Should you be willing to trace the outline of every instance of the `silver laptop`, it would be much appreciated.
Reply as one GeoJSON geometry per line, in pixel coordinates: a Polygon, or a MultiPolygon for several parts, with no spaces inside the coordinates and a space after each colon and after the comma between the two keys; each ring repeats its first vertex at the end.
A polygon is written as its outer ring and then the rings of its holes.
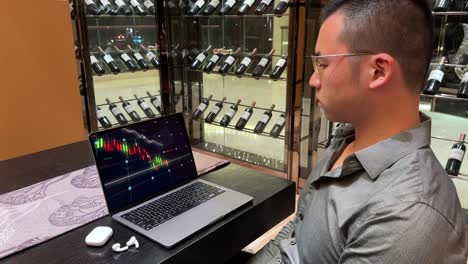
{"type": "Polygon", "coordinates": [[[157,118],[97,132],[89,135],[97,167],[110,214],[118,222],[132,229],[165,247],[170,248],[200,230],[240,207],[252,201],[252,197],[198,178],[196,167],[182,114],[178,114],[157,118]]]}

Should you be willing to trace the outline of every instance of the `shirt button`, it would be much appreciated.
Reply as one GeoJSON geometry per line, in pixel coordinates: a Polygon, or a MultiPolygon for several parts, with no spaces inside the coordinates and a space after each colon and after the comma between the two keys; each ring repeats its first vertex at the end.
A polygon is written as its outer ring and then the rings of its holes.
{"type": "Polygon", "coordinates": [[[277,260],[276,258],[276,263],[279,264],[283,263],[282,262],[282,260],[278,258],[277,260]]]}
{"type": "Polygon", "coordinates": [[[296,240],[294,239],[293,238],[290,242],[291,245],[295,245],[296,244],[296,240]]]}
{"type": "Polygon", "coordinates": [[[298,213],[300,214],[298,215],[300,220],[302,221],[304,217],[302,213],[298,213]]]}

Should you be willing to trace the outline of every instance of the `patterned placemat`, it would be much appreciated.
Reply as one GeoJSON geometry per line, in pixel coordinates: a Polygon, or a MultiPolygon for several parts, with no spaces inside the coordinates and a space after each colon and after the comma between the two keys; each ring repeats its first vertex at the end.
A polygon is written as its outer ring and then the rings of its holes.
{"type": "MultiPolygon", "coordinates": [[[[108,214],[106,203],[95,165],[68,173],[24,188],[0,195],[0,259],[19,251],[38,244],[97,219],[108,214]]],[[[216,158],[193,151],[198,174],[202,174],[228,163],[228,161],[216,158]]]]}

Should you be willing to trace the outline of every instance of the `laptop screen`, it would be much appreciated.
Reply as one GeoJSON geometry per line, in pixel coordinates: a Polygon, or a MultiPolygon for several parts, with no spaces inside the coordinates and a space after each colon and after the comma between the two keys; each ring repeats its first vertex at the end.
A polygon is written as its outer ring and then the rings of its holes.
{"type": "Polygon", "coordinates": [[[104,192],[110,212],[122,209],[129,205],[143,201],[150,196],[160,192],[165,189],[175,186],[197,176],[196,168],[182,114],[175,114],[94,133],[90,135],[90,139],[104,192]]]}

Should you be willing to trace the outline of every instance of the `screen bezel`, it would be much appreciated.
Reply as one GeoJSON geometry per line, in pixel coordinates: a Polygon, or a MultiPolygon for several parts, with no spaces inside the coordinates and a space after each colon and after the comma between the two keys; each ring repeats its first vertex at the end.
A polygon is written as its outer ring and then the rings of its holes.
{"type": "Polygon", "coordinates": [[[162,116],[128,124],[95,132],[90,133],[88,136],[88,140],[91,145],[92,150],[96,168],[97,169],[101,185],[106,202],[107,209],[111,215],[116,213],[121,212],[152,199],[160,195],[170,191],[188,183],[199,177],[197,168],[195,162],[193,164],[195,168],[194,176],[182,181],[181,182],[163,189],[157,192],[153,193],[138,201],[132,202],[125,206],[112,210],[108,207],[109,202],[106,194],[104,190],[104,185],[101,179],[101,174],[99,166],[97,166],[97,161],[94,146],[92,140],[92,136],[97,136],[101,134],[108,133],[111,131],[126,128],[132,127],[136,125],[140,125],[146,123],[152,122],[157,119],[159,120],[174,119],[179,119],[185,131],[185,139],[189,147],[191,158],[195,161],[193,154],[192,147],[190,143],[184,118],[182,113],[176,113],[170,115],[162,116]]]}

